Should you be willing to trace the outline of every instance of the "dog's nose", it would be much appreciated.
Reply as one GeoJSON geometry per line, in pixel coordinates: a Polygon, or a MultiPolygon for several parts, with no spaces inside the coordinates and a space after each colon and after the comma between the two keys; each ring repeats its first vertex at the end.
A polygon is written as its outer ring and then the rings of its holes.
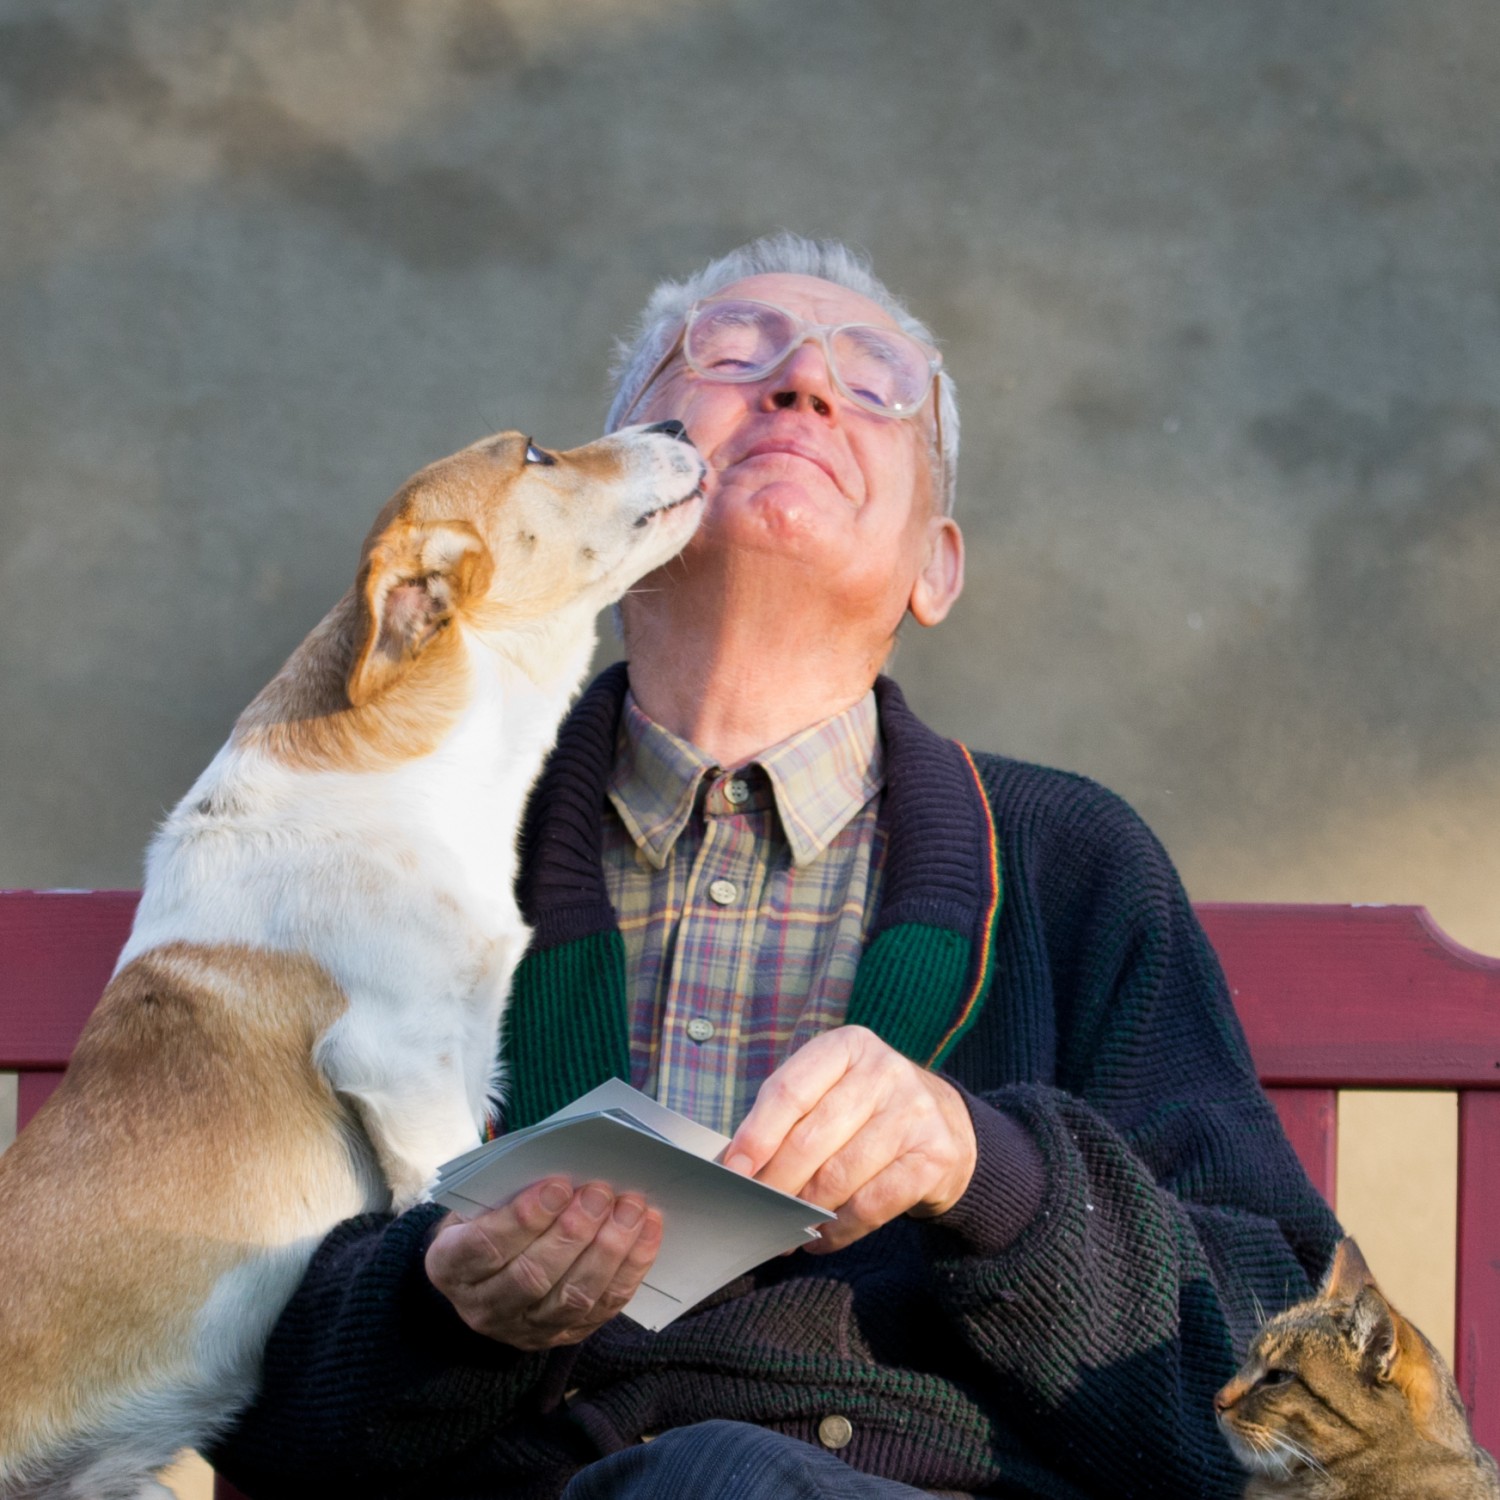
{"type": "Polygon", "coordinates": [[[685,425],[677,419],[668,419],[645,427],[646,432],[668,436],[684,442],[689,441],[685,425]]]}

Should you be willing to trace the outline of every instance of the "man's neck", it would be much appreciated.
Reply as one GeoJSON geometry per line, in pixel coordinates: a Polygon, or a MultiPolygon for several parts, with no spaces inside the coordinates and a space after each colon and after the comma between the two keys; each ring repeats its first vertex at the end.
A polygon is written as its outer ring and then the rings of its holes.
{"type": "Polygon", "coordinates": [[[884,656],[834,650],[786,622],[779,628],[766,621],[761,629],[725,629],[682,637],[658,635],[645,620],[632,627],[629,649],[631,687],[638,704],[649,717],[709,755],[726,768],[735,768],[795,733],[847,709],[870,690],[884,656]]]}

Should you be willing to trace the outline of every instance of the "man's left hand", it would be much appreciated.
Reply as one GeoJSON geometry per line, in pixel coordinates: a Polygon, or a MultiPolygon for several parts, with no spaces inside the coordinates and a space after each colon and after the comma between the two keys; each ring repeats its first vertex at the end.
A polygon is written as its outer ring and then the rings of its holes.
{"type": "Polygon", "coordinates": [[[813,1253],[840,1249],[900,1215],[935,1216],[951,1208],[966,1190],[976,1165],[976,1143],[972,1122],[961,1095],[951,1083],[913,1063],[865,1027],[843,1026],[814,1037],[766,1079],[722,1159],[732,1169],[837,1212],[837,1221],[822,1227],[822,1241],[807,1248],[813,1253]]]}

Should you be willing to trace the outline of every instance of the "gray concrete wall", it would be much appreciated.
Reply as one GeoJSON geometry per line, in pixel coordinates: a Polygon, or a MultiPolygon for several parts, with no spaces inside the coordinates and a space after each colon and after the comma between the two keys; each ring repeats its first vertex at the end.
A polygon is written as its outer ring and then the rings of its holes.
{"type": "Polygon", "coordinates": [[[969,593],[949,625],[905,643],[896,670],[932,721],[973,743],[1086,771],[1125,793],[1160,831],[1198,897],[1423,901],[1469,943],[1500,951],[1500,8],[1491,0],[1078,0],[899,3],[895,0],[245,0],[233,7],[173,0],[0,0],[0,884],[133,885],[148,830],[210,756],[240,708],[347,583],[361,534],[386,495],[414,467],[500,425],[570,444],[598,430],[606,350],[654,281],[773,226],[848,237],[942,334],[967,417],[960,509],[971,545],[969,593]]]}

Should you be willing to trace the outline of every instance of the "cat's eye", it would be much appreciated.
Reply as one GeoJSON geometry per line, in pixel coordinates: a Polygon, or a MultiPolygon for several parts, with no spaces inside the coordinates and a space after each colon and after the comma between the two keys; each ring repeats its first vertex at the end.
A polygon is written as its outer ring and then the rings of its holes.
{"type": "Polygon", "coordinates": [[[525,464],[530,465],[554,465],[557,461],[554,456],[540,449],[528,439],[525,455],[525,464]]]}
{"type": "Polygon", "coordinates": [[[1273,1368],[1266,1371],[1257,1383],[1263,1387],[1273,1387],[1287,1384],[1296,1378],[1293,1372],[1287,1369],[1273,1368]]]}

